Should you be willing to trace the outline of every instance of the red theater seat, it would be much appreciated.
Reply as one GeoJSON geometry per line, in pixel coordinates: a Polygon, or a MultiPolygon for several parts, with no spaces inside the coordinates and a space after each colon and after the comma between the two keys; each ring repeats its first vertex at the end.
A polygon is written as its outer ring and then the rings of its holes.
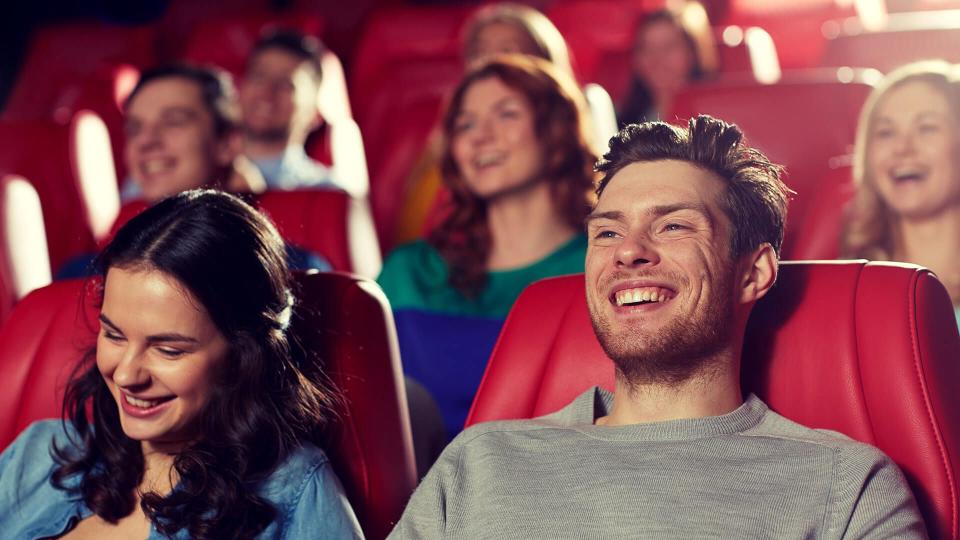
{"type": "Polygon", "coordinates": [[[38,191],[42,205],[52,268],[56,269],[73,256],[91,251],[94,246],[94,240],[107,233],[119,207],[119,197],[108,133],[102,121],[93,113],[81,110],[65,125],[50,120],[10,121],[0,123],[0,172],[21,175],[28,179],[38,191]]]}
{"type": "MultiPolygon", "coordinates": [[[[635,45],[637,28],[646,13],[664,7],[653,2],[636,0],[571,0],[553,4],[547,14],[563,35],[569,45],[578,76],[583,83],[598,83],[607,90],[615,103],[622,103],[629,88],[633,50],[635,45]],[[603,24],[584,24],[584,21],[603,21],[603,24]]],[[[776,49],[768,35],[766,40],[744,38],[745,28],[718,26],[713,29],[717,44],[718,68],[719,73],[749,73],[754,71],[754,62],[773,63],[779,69],[776,57],[776,49]]]]}
{"type": "Polygon", "coordinates": [[[886,73],[899,66],[913,61],[936,58],[952,62],[960,62],[960,10],[890,14],[884,29],[872,31],[865,30],[856,18],[830,21],[823,26],[827,39],[820,65],[827,66],[844,66],[871,67],[886,73]]]}
{"type": "Polygon", "coordinates": [[[833,260],[840,257],[840,246],[846,210],[855,193],[851,167],[847,165],[831,168],[810,190],[811,196],[806,218],[800,226],[800,230],[794,237],[795,242],[790,252],[793,259],[816,259],[833,260]]]}
{"type": "MultiPolygon", "coordinates": [[[[295,322],[294,331],[304,346],[326,362],[322,368],[346,398],[341,417],[327,436],[327,448],[367,537],[384,538],[400,515],[417,481],[400,362],[391,312],[386,298],[374,282],[342,273],[299,275],[300,297],[304,318],[295,322]]],[[[63,281],[33,292],[18,304],[11,318],[0,331],[0,374],[5,390],[0,396],[0,446],[5,447],[21,430],[34,420],[59,417],[64,385],[74,364],[94,342],[97,325],[92,290],[88,287],[87,302],[82,310],[79,296],[85,285],[79,281],[63,281]]]]}
{"type": "MultiPolygon", "coordinates": [[[[324,257],[335,270],[353,272],[373,279],[380,273],[381,257],[367,200],[353,197],[340,190],[299,190],[297,191],[267,192],[254,198],[254,204],[271,218],[286,242],[324,257]]],[[[148,206],[142,201],[130,201],[122,207],[109,235],[107,241],[128,221],[148,206]]]]}
{"type": "MultiPolygon", "coordinates": [[[[950,300],[943,286],[926,270],[910,265],[850,261],[783,263],[776,288],[757,304],[748,325],[742,370],[745,390],[754,392],[780,414],[810,427],[832,429],[880,448],[902,468],[918,500],[932,538],[956,538],[960,532],[958,502],[960,476],[960,405],[955,388],[960,376],[960,342],[950,300]]],[[[556,411],[593,384],[613,390],[614,368],[595,338],[586,306],[582,274],[541,281],[529,287],[520,297],[508,317],[467,420],[468,425],[490,420],[533,417],[556,411]]]]}
{"type": "Polygon", "coordinates": [[[51,272],[42,212],[38,195],[32,185],[24,179],[16,176],[8,175],[0,179],[0,323],[6,320],[18,300],[34,289],[48,285],[51,281],[51,272]]]}
{"type": "Polygon", "coordinates": [[[335,270],[350,271],[374,279],[379,273],[381,262],[380,250],[367,200],[352,197],[342,191],[328,190],[303,190],[283,192],[267,192],[257,198],[256,205],[272,219],[286,242],[320,255],[327,259],[335,270]]]}
{"type": "Polygon", "coordinates": [[[843,3],[832,0],[793,0],[789,2],[772,2],[768,0],[730,0],[727,14],[724,20],[713,22],[748,27],[754,26],[762,28],[770,34],[776,46],[781,64],[786,69],[794,69],[816,67],[823,51],[825,40],[821,32],[821,27],[824,22],[832,19],[854,15],[853,2],[843,3]]]}
{"type": "Polygon", "coordinates": [[[677,97],[670,120],[683,123],[695,114],[707,114],[736,124],[743,130],[750,145],[759,148],[772,160],[786,167],[786,182],[797,194],[791,202],[787,233],[784,245],[784,258],[794,258],[793,247],[798,241],[795,237],[801,229],[807,211],[816,199],[814,188],[823,176],[829,174],[831,160],[851,153],[860,110],[875,81],[869,77],[876,71],[830,69],[786,72],[779,83],[766,85],[753,82],[721,81],[689,88],[677,97]]]}
{"type": "MultiPolygon", "coordinates": [[[[82,21],[42,26],[34,33],[16,81],[3,111],[3,119],[50,118],[60,107],[70,103],[91,79],[108,79],[113,67],[129,65],[139,68],[150,66],[156,62],[153,45],[156,30],[151,26],[130,27],[111,25],[101,22],[82,21]]],[[[112,97],[108,85],[104,92],[107,97],[112,97]]]]}
{"type": "Polygon", "coordinates": [[[462,25],[474,8],[473,6],[414,7],[397,6],[376,10],[365,26],[352,64],[351,95],[358,124],[363,136],[370,171],[370,196],[379,238],[384,249],[389,249],[408,177],[425,148],[428,136],[437,123],[445,100],[462,75],[460,34],[462,25]]]}

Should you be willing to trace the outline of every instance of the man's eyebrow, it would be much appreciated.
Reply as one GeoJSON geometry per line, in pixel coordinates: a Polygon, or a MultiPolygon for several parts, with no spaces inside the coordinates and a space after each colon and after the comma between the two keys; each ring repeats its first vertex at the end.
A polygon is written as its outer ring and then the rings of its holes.
{"type": "Polygon", "coordinates": [[[588,226],[592,221],[600,219],[607,219],[615,221],[625,221],[624,213],[616,210],[601,212],[593,212],[586,217],[584,223],[588,226]]]}
{"type": "Polygon", "coordinates": [[[648,209],[648,213],[655,216],[664,216],[676,212],[686,210],[691,210],[702,214],[709,218],[711,217],[711,212],[704,203],[676,203],[674,204],[662,205],[654,206],[648,209]]]}

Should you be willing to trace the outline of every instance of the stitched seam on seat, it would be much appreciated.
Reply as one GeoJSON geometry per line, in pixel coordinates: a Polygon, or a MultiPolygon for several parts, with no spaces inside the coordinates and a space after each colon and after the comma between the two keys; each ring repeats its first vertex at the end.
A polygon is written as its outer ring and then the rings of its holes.
{"type": "Polygon", "coordinates": [[[942,464],[948,480],[948,488],[950,496],[951,510],[951,536],[956,538],[958,529],[957,517],[957,495],[955,491],[953,475],[950,466],[941,432],[937,427],[936,419],[929,396],[929,392],[922,375],[921,365],[922,361],[919,346],[919,337],[917,332],[916,293],[920,277],[926,271],[918,271],[911,276],[911,285],[908,289],[908,312],[910,323],[910,334],[914,360],[914,371],[922,391],[922,395],[927,414],[927,418],[934,434],[942,464]]]}
{"type": "MultiPolygon", "coordinates": [[[[38,355],[44,345],[48,340],[52,330],[54,321],[65,308],[66,310],[66,304],[62,304],[59,309],[48,317],[45,323],[41,338],[37,340],[30,354],[30,365],[27,370],[24,382],[28,386],[33,378],[32,376],[39,367],[38,364],[38,355]]],[[[24,398],[25,388],[22,389],[16,402],[16,412],[13,417],[14,421],[11,427],[15,429],[21,422],[23,413],[25,407],[24,398]]],[[[77,312],[79,317],[83,316],[82,306],[77,312]]],[[[86,284],[81,290],[81,294],[86,294],[86,284]]],[[[62,417],[63,410],[58,413],[58,417],[62,417]]],[[[75,363],[76,359],[68,360],[75,363]]]]}
{"type": "MultiPolygon", "coordinates": [[[[567,300],[566,304],[563,308],[562,314],[558,318],[558,323],[553,333],[554,337],[550,342],[550,346],[545,352],[544,357],[548,360],[552,356],[557,345],[557,336],[559,336],[560,331],[567,319],[574,304],[574,300],[578,295],[571,293],[567,295],[567,300]]],[[[549,366],[545,359],[541,366],[537,389],[536,397],[533,403],[534,410],[530,412],[529,416],[534,416],[542,400],[544,388],[544,376],[549,366]]]]}
{"type": "Polygon", "coordinates": [[[860,344],[861,334],[860,330],[859,309],[859,301],[861,282],[866,268],[869,263],[864,263],[860,265],[855,282],[853,299],[854,327],[855,336],[857,375],[859,379],[857,385],[860,401],[864,404],[863,411],[867,417],[870,430],[870,436],[874,442],[877,440],[873,419],[869,408],[866,404],[867,402],[865,386],[863,379],[863,370],[861,365],[862,353],[863,348],[860,344]]]}

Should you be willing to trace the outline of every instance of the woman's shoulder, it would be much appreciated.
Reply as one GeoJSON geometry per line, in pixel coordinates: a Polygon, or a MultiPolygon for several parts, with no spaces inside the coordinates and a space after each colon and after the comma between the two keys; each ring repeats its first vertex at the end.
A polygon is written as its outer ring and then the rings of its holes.
{"type": "Polygon", "coordinates": [[[37,522],[37,518],[56,521],[61,514],[70,511],[75,501],[71,500],[68,493],[53,486],[51,479],[56,464],[52,455],[53,444],[65,449],[70,442],[69,433],[72,429],[59,420],[46,420],[32,424],[22,432],[12,444],[5,449],[0,457],[0,523],[5,528],[24,526],[37,522]]]}
{"type": "MultiPolygon", "coordinates": [[[[49,419],[34,422],[24,429],[10,445],[4,450],[5,462],[17,456],[27,457],[31,460],[36,461],[41,459],[40,454],[41,449],[49,450],[55,443],[59,448],[64,448],[73,443],[77,442],[76,432],[70,424],[57,419],[49,419]]],[[[43,454],[49,457],[50,451],[44,451],[43,454]]]]}
{"type": "Polygon", "coordinates": [[[447,265],[437,250],[423,239],[396,247],[386,259],[377,281],[395,307],[399,305],[421,305],[424,301],[424,297],[436,288],[446,284],[448,276],[447,265]]]}
{"type": "Polygon", "coordinates": [[[422,239],[400,245],[393,249],[384,262],[384,274],[388,269],[397,268],[417,268],[430,267],[438,265],[444,265],[443,260],[438,251],[426,240],[422,239]]]}
{"type": "Polygon", "coordinates": [[[341,538],[362,537],[359,526],[329,459],[323,450],[312,444],[307,443],[295,449],[280,463],[266,480],[259,492],[280,510],[280,530],[284,531],[283,538],[295,538],[306,537],[307,531],[313,537],[322,532],[320,537],[341,538]]]}
{"type": "Polygon", "coordinates": [[[311,484],[324,484],[332,474],[332,466],[329,459],[323,450],[312,444],[307,443],[297,447],[286,456],[263,482],[260,489],[261,495],[282,506],[294,505],[304,491],[308,489],[311,484]]]}

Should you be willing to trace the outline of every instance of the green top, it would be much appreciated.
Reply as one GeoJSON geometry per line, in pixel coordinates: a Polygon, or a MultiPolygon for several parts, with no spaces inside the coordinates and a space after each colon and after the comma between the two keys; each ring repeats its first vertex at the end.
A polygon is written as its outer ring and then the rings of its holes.
{"type": "Polygon", "coordinates": [[[469,299],[465,297],[448,283],[448,267],[441,255],[426,241],[420,240],[396,248],[386,260],[378,281],[385,292],[394,310],[411,309],[459,315],[505,317],[522,290],[532,282],[545,278],[567,274],[583,272],[587,242],[584,234],[579,234],[542,259],[528,266],[513,269],[493,271],[488,274],[487,285],[477,298],[469,299]]]}

